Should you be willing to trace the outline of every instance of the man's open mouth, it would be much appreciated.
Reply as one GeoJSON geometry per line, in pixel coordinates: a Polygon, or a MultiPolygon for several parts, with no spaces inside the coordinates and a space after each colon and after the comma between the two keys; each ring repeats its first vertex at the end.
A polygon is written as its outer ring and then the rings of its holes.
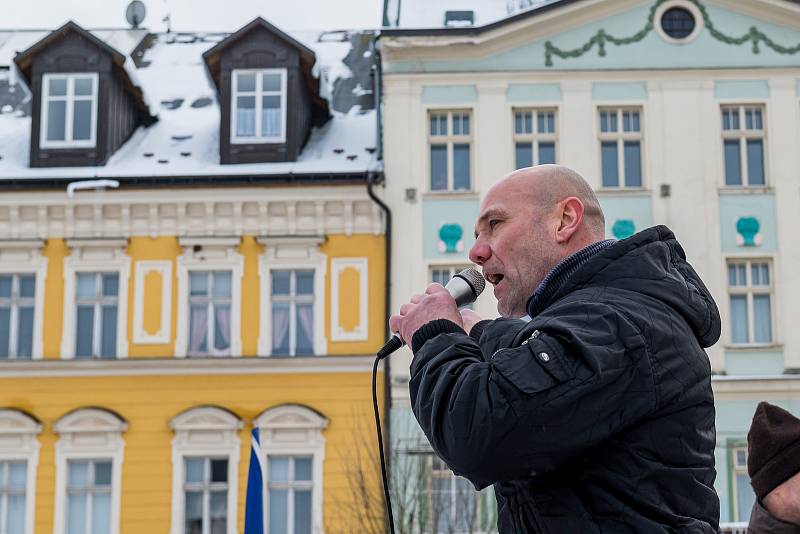
{"type": "Polygon", "coordinates": [[[505,276],[501,274],[495,274],[489,273],[491,274],[485,274],[485,278],[490,284],[495,285],[499,284],[505,276]]]}

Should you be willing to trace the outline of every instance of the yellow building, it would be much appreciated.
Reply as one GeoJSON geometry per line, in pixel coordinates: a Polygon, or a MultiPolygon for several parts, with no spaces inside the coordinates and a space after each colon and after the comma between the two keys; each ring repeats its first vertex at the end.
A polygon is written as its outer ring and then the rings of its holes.
{"type": "MultiPolygon", "coordinates": [[[[232,534],[243,531],[251,429],[261,430],[267,533],[360,532],[364,520],[351,513],[363,506],[354,488],[364,481],[369,494],[379,494],[379,477],[369,452],[375,449],[371,394],[372,357],[385,339],[386,258],[383,211],[369,191],[381,176],[371,84],[370,35],[344,32],[290,36],[260,18],[233,34],[151,34],[144,30],[88,31],[71,23],[52,32],[7,32],[0,58],[13,56],[18,77],[0,81],[0,302],[0,531],[9,534],[232,534]]],[[[384,398],[382,373],[378,378],[379,400],[384,398]]]]}

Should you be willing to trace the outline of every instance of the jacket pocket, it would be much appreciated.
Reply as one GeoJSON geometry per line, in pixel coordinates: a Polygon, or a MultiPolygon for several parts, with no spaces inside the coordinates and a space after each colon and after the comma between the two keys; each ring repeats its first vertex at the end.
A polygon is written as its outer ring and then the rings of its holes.
{"type": "Polygon", "coordinates": [[[507,380],[523,393],[531,395],[550,389],[558,384],[572,379],[575,374],[572,364],[568,360],[565,352],[558,342],[543,334],[536,337],[532,337],[522,346],[503,350],[496,353],[492,361],[493,367],[507,380]]]}

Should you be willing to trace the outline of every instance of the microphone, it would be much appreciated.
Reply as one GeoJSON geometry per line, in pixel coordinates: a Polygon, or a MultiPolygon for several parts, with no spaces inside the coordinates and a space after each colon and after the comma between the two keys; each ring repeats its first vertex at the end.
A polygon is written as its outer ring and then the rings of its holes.
{"type": "MultiPolygon", "coordinates": [[[[445,288],[455,300],[457,307],[461,308],[475,301],[485,288],[486,283],[484,277],[474,268],[467,268],[456,274],[451,278],[445,286],[445,288]]],[[[382,359],[394,352],[405,344],[396,334],[377,352],[378,359],[382,359]]]]}

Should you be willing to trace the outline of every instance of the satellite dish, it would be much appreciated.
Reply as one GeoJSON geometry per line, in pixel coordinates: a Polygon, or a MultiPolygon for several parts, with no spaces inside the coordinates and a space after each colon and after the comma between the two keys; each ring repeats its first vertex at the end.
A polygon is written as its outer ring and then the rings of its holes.
{"type": "Polygon", "coordinates": [[[140,0],[131,1],[126,10],[126,19],[133,29],[137,29],[144,19],[145,17],[146,11],[144,3],[140,0]]]}

